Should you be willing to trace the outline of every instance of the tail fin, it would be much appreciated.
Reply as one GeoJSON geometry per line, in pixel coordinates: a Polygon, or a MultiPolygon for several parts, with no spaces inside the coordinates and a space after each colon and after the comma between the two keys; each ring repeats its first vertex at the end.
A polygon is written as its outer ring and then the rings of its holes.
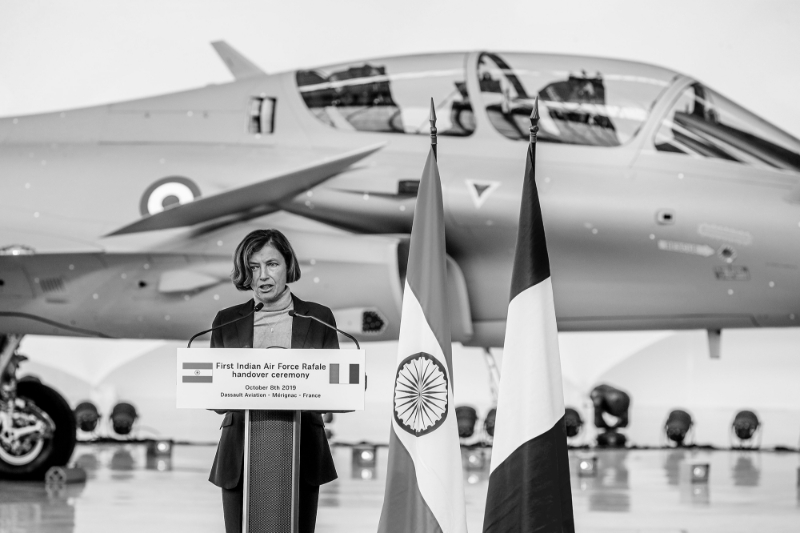
{"type": "Polygon", "coordinates": [[[235,78],[238,80],[264,75],[264,71],[224,41],[216,41],[211,43],[218,54],[235,78]]]}

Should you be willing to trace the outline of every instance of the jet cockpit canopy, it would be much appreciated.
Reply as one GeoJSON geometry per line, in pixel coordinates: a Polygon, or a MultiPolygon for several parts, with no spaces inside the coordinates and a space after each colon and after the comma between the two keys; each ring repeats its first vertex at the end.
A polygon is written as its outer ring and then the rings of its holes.
{"type": "Polygon", "coordinates": [[[331,127],[343,130],[409,134],[429,134],[430,98],[434,99],[437,111],[437,126],[439,135],[468,136],[475,130],[475,123],[465,84],[466,77],[465,68],[466,53],[449,53],[385,58],[352,64],[337,65],[296,72],[296,81],[301,95],[306,105],[316,118],[331,127]]]}
{"type": "Polygon", "coordinates": [[[616,60],[575,56],[516,53],[486,53],[480,55],[478,61],[478,75],[482,100],[491,123],[499,133],[510,139],[528,141],[530,123],[529,119],[535,97],[539,97],[539,141],[592,146],[620,146],[633,138],[645,122],[654,103],[676,76],[674,72],[648,65],[616,60]]]}
{"type": "Polygon", "coordinates": [[[800,141],[787,133],[715,91],[697,82],[682,91],[662,121],[654,140],[655,150],[705,158],[713,158],[760,167],[800,172],[800,141]]]}
{"type": "Polygon", "coordinates": [[[430,98],[434,99],[437,110],[439,136],[469,136],[477,129],[473,106],[482,106],[493,128],[507,139],[527,141],[534,98],[539,97],[539,141],[584,146],[613,147],[625,145],[640,133],[656,104],[675,82],[686,86],[663,118],[649,149],[702,158],[713,158],[760,167],[800,172],[800,141],[718,93],[671,70],[636,62],[592,57],[548,54],[483,52],[477,55],[476,84],[468,84],[467,53],[451,53],[390,57],[295,72],[298,89],[308,109],[319,120],[333,128],[354,131],[428,135],[430,98]],[[477,87],[481,95],[470,95],[468,86],[477,87]]]}

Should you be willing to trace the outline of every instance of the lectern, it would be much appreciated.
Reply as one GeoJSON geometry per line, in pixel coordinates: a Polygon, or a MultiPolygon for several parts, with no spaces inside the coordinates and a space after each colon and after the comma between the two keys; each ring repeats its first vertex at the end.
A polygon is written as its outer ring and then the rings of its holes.
{"type": "Polygon", "coordinates": [[[277,533],[296,532],[298,525],[298,506],[300,431],[300,410],[325,412],[364,410],[365,354],[364,350],[196,348],[180,348],[177,355],[177,408],[229,410],[245,410],[244,496],[243,533],[277,533]]]}

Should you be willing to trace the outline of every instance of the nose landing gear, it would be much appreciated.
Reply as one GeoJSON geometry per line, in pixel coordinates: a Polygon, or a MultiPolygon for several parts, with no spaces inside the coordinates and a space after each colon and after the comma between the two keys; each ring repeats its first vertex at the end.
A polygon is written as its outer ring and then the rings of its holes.
{"type": "Polygon", "coordinates": [[[45,441],[52,438],[55,430],[55,425],[49,415],[36,406],[33,402],[26,399],[17,398],[14,407],[0,412],[0,460],[12,465],[20,466],[32,462],[34,458],[40,454],[44,446],[45,441]]]}
{"type": "Polygon", "coordinates": [[[0,479],[43,479],[46,472],[51,466],[65,466],[74,451],[76,439],[76,424],[74,416],[67,402],[58,392],[36,380],[26,379],[18,380],[17,375],[19,364],[28,358],[16,352],[22,337],[13,335],[0,336],[0,479]]]}

